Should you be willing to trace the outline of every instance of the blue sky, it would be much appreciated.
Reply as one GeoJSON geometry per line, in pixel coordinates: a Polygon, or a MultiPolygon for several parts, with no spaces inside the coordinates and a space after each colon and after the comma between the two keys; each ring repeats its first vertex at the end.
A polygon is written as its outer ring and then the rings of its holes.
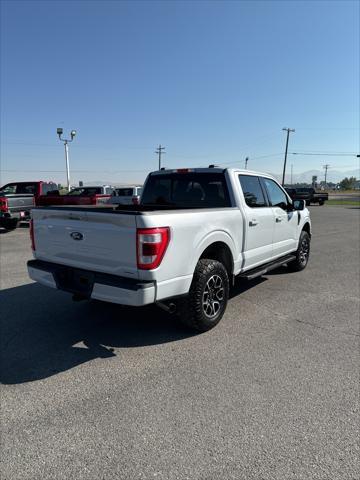
{"type": "MultiPolygon", "coordinates": [[[[211,163],[241,165],[248,155],[250,168],[276,173],[281,172],[285,137],[282,127],[296,128],[290,139],[290,152],[359,152],[359,3],[354,1],[101,1],[2,1],[1,5],[1,98],[2,102],[1,153],[2,183],[12,180],[47,179],[65,182],[64,153],[56,134],[56,127],[79,132],[69,150],[73,182],[99,179],[114,182],[141,181],[149,171],[157,168],[155,149],[159,142],[167,147],[163,165],[168,167],[201,166],[211,163]]],[[[356,157],[290,155],[288,162],[293,163],[294,173],[322,167],[327,162],[336,170],[352,171],[358,166],[356,157]]]]}

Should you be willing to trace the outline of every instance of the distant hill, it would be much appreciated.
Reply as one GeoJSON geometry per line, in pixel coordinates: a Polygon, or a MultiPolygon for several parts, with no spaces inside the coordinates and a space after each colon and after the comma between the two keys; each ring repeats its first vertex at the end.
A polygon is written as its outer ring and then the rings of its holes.
{"type": "MultiPolygon", "coordinates": [[[[324,180],[324,170],[310,170],[305,172],[293,174],[293,183],[311,183],[313,176],[317,176],[319,182],[324,180]]],[[[332,170],[329,168],[327,176],[327,180],[330,182],[337,183],[346,177],[350,177],[352,176],[358,179],[360,178],[360,169],[356,170],[344,171],[332,170]]],[[[286,176],[286,182],[289,183],[290,181],[290,171],[291,170],[287,169],[286,176]]],[[[282,178],[282,174],[277,174],[269,172],[276,178],[280,181],[282,178]]]]}

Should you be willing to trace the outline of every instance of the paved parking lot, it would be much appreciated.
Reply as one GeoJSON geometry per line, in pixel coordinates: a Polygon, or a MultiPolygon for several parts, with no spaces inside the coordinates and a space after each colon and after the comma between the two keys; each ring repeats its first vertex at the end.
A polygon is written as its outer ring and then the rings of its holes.
{"type": "Polygon", "coordinates": [[[283,268],[257,281],[237,284],[225,316],[216,329],[201,335],[192,335],[164,312],[153,307],[137,309],[83,302],[74,304],[69,295],[33,283],[27,278],[25,262],[31,256],[27,228],[1,234],[1,352],[2,478],[7,480],[34,479],[187,479],[196,480],[219,479],[255,480],[266,479],[359,479],[358,420],[359,308],[359,209],[352,207],[315,207],[311,208],[313,224],[312,254],[308,268],[302,273],[289,273],[283,268]]]}

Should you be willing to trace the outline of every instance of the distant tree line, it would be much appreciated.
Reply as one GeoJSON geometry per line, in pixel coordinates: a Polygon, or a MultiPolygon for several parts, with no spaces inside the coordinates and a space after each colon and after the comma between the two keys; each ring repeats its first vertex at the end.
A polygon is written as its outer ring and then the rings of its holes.
{"type": "Polygon", "coordinates": [[[340,188],[343,190],[351,190],[355,188],[356,186],[357,181],[356,177],[345,177],[339,184],[340,188]]]}

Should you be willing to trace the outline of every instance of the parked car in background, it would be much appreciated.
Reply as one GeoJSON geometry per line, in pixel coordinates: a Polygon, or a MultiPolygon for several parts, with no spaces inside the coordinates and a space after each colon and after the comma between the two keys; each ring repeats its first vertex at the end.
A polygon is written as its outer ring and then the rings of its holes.
{"type": "Polygon", "coordinates": [[[120,204],[124,205],[135,204],[139,204],[141,196],[142,190],[142,186],[130,186],[124,187],[115,188],[111,197],[107,203],[114,204],[120,204]]]}
{"type": "Polygon", "coordinates": [[[52,182],[35,181],[33,182],[15,182],[9,183],[0,188],[0,226],[8,230],[15,229],[17,226],[19,221],[29,219],[31,208],[39,204],[38,202],[40,197],[51,192],[57,191],[58,187],[56,183],[52,182]]]}
{"type": "Polygon", "coordinates": [[[32,213],[31,241],[35,259],[27,262],[30,278],[44,285],[72,293],[75,300],[92,298],[108,302],[137,306],[155,303],[162,308],[171,312],[178,311],[182,321],[195,330],[206,331],[218,324],[225,311],[230,288],[236,276],[252,279],[286,263],[291,271],[303,270],[309,260],[311,232],[310,216],[303,200],[292,201],[282,187],[269,175],[245,170],[213,168],[156,171],[150,174],[145,183],[140,205],[99,206],[93,207],[35,208],[32,213]]]}
{"type": "Polygon", "coordinates": [[[89,186],[77,187],[64,195],[60,195],[58,191],[54,192],[50,192],[46,195],[41,196],[38,201],[38,205],[43,206],[70,205],[97,205],[107,203],[113,192],[113,187],[106,185],[101,186],[89,186]]]}
{"type": "Polygon", "coordinates": [[[328,192],[317,192],[314,188],[310,187],[300,187],[298,188],[286,188],[287,192],[293,200],[299,200],[301,199],[305,201],[308,207],[311,203],[317,203],[322,206],[328,199],[328,192]]]}

